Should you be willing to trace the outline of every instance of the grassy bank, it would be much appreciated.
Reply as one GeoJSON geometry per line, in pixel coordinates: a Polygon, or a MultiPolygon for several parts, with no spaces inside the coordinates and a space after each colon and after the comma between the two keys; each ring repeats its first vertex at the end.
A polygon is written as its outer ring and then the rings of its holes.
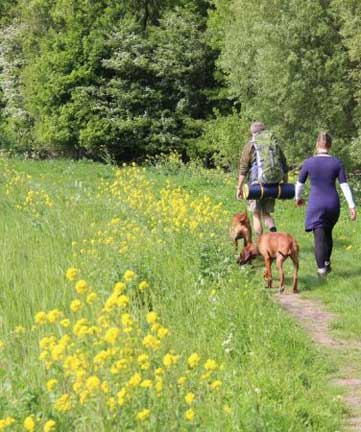
{"type": "MultiPolygon", "coordinates": [[[[227,237],[230,215],[241,206],[234,199],[234,179],[218,171],[205,171],[196,166],[183,167],[175,161],[147,168],[125,167],[120,170],[92,163],[8,161],[1,160],[2,194],[0,295],[1,337],[4,345],[0,353],[0,418],[7,419],[2,426],[24,431],[23,421],[39,430],[45,427],[59,431],[124,430],[330,431],[339,429],[342,411],[336,391],[327,384],[327,375],[333,367],[332,362],[314,349],[305,335],[270,299],[263,287],[261,273],[250,269],[240,270],[234,263],[233,251],[227,237]]],[[[302,214],[289,203],[281,203],[277,215],[279,228],[295,233],[301,244],[302,254],[300,289],[327,298],[338,308],[340,301],[329,293],[337,291],[332,281],[337,281],[339,296],[342,292],[340,272],[356,239],[343,240],[339,237],[353,229],[342,220],[335,235],[339,244],[335,256],[335,275],[323,286],[315,282],[310,239],[302,231],[302,214]]],[[[350,329],[343,315],[339,327],[350,329]]]]}

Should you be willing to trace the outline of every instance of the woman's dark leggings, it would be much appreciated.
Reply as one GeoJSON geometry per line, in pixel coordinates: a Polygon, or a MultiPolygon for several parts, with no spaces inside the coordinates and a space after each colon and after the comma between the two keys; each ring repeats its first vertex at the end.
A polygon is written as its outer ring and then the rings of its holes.
{"type": "Polygon", "coordinates": [[[329,262],[331,257],[333,245],[332,232],[333,228],[317,228],[313,230],[315,246],[315,256],[318,268],[325,268],[325,262],[329,262]]]}

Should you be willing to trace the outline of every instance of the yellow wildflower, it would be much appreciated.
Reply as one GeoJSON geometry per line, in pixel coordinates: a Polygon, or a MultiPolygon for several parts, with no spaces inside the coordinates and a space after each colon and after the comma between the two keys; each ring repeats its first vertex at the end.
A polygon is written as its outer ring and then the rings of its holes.
{"type": "Polygon", "coordinates": [[[64,394],[61,396],[56,400],[54,405],[56,410],[60,412],[65,412],[71,410],[71,406],[70,395],[68,394],[64,394]]]}
{"type": "Polygon", "coordinates": [[[154,385],[153,384],[152,380],[148,379],[141,381],[140,387],[145,388],[150,388],[154,385]]]}
{"type": "Polygon", "coordinates": [[[191,421],[192,421],[195,415],[194,411],[192,410],[194,409],[189,409],[185,412],[185,416],[186,420],[191,421]]]}
{"type": "Polygon", "coordinates": [[[88,333],[89,325],[88,326],[89,323],[87,319],[83,318],[78,320],[77,320],[73,327],[73,332],[77,337],[81,337],[87,334],[88,333]]]}
{"type": "Polygon", "coordinates": [[[10,426],[15,423],[15,419],[12,417],[7,417],[3,419],[0,419],[0,430],[1,430],[9,426],[10,426]]]}
{"type": "Polygon", "coordinates": [[[50,392],[55,388],[58,383],[58,380],[56,379],[51,379],[47,381],[46,387],[49,392],[50,392]]]}
{"type": "Polygon", "coordinates": [[[210,377],[212,373],[212,370],[208,370],[208,371],[204,373],[200,376],[200,380],[208,380],[210,377]]]}
{"type": "Polygon", "coordinates": [[[147,313],[146,319],[148,323],[149,324],[153,324],[157,321],[158,317],[157,313],[153,311],[147,313]]]}
{"type": "Polygon", "coordinates": [[[232,409],[227,403],[225,406],[224,404],[223,410],[226,415],[228,415],[232,413],[232,409]]]}
{"type": "Polygon", "coordinates": [[[157,332],[158,337],[161,339],[165,337],[169,334],[169,330],[168,329],[164,327],[160,327],[157,332]]]}
{"type": "Polygon", "coordinates": [[[47,319],[49,323],[54,323],[58,321],[62,316],[63,315],[62,312],[57,309],[52,309],[54,310],[49,311],[47,315],[47,319]]]}
{"type": "Polygon", "coordinates": [[[129,302],[129,297],[125,295],[120,295],[117,300],[117,305],[120,307],[124,308],[128,306],[129,302]]]}
{"type": "Polygon", "coordinates": [[[76,299],[72,301],[70,305],[70,309],[74,312],[76,312],[80,310],[82,306],[82,302],[78,299],[76,299]]]}
{"type": "Polygon", "coordinates": [[[77,381],[73,383],[72,388],[74,392],[78,394],[81,393],[82,389],[83,389],[83,385],[82,381],[77,381]]]}
{"type": "Polygon", "coordinates": [[[118,295],[121,294],[122,294],[122,292],[126,289],[126,285],[122,282],[118,282],[114,285],[113,292],[113,293],[118,295]]]}
{"type": "Polygon", "coordinates": [[[0,341],[0,350],[4,348],[5,347],[5,343],[1,340],[0,341]]]}
{"type": "Polygon", "coordinates": [[[16,326],[14,331],[15,331],[16,334],[24,334],[26,330],[23,326],[16,326]]]}
{"type": "Polygon", "coordinates": [[[31,432],[33,432],[35,429],[35,420],[34,415],[30,415],[24,419],[24,421],[23,425],[25,430],[31,432]]]}
{"type": "Polygon", "coordinates": [[[79,401],[82,406],[85,403],[89,396],[89,391],[85,390],[81,392],[79,396],[79,401]]]}
{"type": "Polygon", "coordinates": [[[88,304],[92,304],[96,301],[97,297],[97,294],[95,292],[91,292],[90,295],[89,293],[86,299],[86,301],[88,304]]]}
{"type": "Polygon", "coordinates": [[[148,282],[147,282],[144,280],[140,282],[138,286],[138,289],[141,291],[143,291],[147,289],[148,287],[149,289],[149,285],[148,282]]]}
{"type": "Polygon", "coordinates": [[[163,358],[163,363],[167,368],[172,366],[176,364],[178,360],[178,356],[170,353],[167,353],[163,358]]]}
{"type": "Polygon", "coordinates": [[[111,327],[113,328],[108,329],[104,337],[104,340],[108,343],[112,345],[114,345],[118,338],[120,333],[120,329],[116,327],[111,327]]]}
{"type": "Polygon", "coordinates": [[[218,366],[215,360],[209,359],[208,359],[205,364],[204,366],[206,370],[211,371],[216,370],[218,366]]]}
{"type": "Polygon", "coordinates": [[[151,327],[151,331],[154,332],[158,332],[158,331],[161,327],[161,325],[160,324],[156,322],[157,323],[154,323],[151,327]]]}
{"type": "Polygon", "coordinates": [[[43,431],[46,432],[53,432],[55,430],[56,422],[53,420],[49,420],[45,423],[43,431]]]}
{"type": "Polygon", "coordinates": [[[106,381],[104,381],[101,385],[101,389],[103,392],[104,393],[109,393],[110,389],[109,383],[106,381]]]}
{"type": "Polygon", "coordinates": [[[213,390],[217,390],[221,387],[222,383],[222,381],[220,380],[217,380],[213,381],[210,385],[211,389],[213,390]]]}
{"type": "Polygon", "coordinates": [[[137,360],[140,365],[141,369],[145,370],[149,369],[150,365],[149,356],[146,354],[140,354],[137,358],[137,360]]]}
{"type": "Polygon", "coordinates": [[[69,327],[71,323],[69,319],[64,319],[60,321],[60,325],[65,328],[68,328],[69,327]]]}
{"type": "Polygon", "coordinates": [[[127,367],[128,361],[125,359],[121,359],[117,361],[112,365],[110,370],[112,374],[117,374],[123,369],[127,367]]]}
{"type": "Polygon", "coordinates": [[[137,373],[133,374],[131,378],[130,378],[128,382],[129,386],[135,387],[139,385],[141,383],[142,379],[142,377],[140,373],[137,373]]]}
{"type": "Polygon", "coordinates": [[[163,379],[161,377],[157,376],[156,378],[155,389],[157,393],[158,397],[161,393],[163,388],[163,379]]]}
{"type": "Polygon", "coordinates": [[[94,364],[100,365],[104,364],[104,362],[108,359],[110,355],[109,351],[102,350],[104,351],[101,351],[95,355],[94,360],[93,359],[94,364]]]}
{"type": "Polygon", "coordinates": [[[127,390],[123,387],[117,394],[117,400],[119,405],[122,406],[123,406],[125,402],[125,398],[127,395],[127,390]]]}
{"type": "Polygon", "coordinates": [[[89,392],[93,392],[100,388],[101,383],[100,379],[97,376],[93,375],[95,376],[90,376],[87,380],[85,386],[86,384],[86,387],[89,392]]]}
{"type": "Polygon", "coordinates": [[[124,282],[129,282],[133,280],[135,277],[136,276],[134,271],[130,270],[128,270],[124,273],[123,278],[126,281],[124,282]]]}
{"type": "Polygon", "coordinates": [[[151,413],[149,409],[143,409],[143,410],[138,412],[136,415],[136,419],[140,421],[144,421],[148,419],[150,417],[150,413],[151,413]]]}
{"type": "Polygon", "coordinates": [[[124,313],[122,314],[121,315],[121,322],[123,326],[128,327],[132,325],[133,323],[131,316],[129,313],[124,313]]]}
{"type": "Polygon", "coordinates": [[[201,358],[199,354],[195,352],[190,355],[187,361],[190,368],[192,368],[196,367],[199,363],[201,358]]]}
{"type": "Polygon", "coordinates": [[[194,393],[190,392],[188,392],[185,396],[185,400],[188,405],[191,405],[195,398],[195,397],[194,393]]]}
{"type": "Polygon", "coordinates": [[[71,281],[77,280],[76,279],[78,275],[78,269],[74,268],[75,267],[71,267],[67,269],[66,274],[66,278],[71,281]]]}
{"type": "Polygon", "coordinates": [[[151,335],[147,334],[143,339],[143,345],[148,348],[150,348],[154,350],[156,350],[158,349],[160,345],[160,341],[155,337],[151,335]]]}
{"type": "Polygon", "coordinates": [[[39,325],[43,325],[47,323],[47,316],[46,312],[42,311],[39,311],[35,316],[35,323],[39,325]]]}
{"type": "Polygon", "coordinates": [[[177,381],[178,385],[181,386],[185,384],[187,378],[184,376],[180,377],[177,381]]]}
{"type": "Polygon", "coordinates": [[[86,293],[85,292],[89,289],[87,282],[84,280],[80,280],[76,283],[75,288],[76,292],[81,295],[86,293]]]}
{"type": "Polygon", "coordinates": [[[116,405],[116,401],[115,398],[111,397],[107,400],[107,406],[109,407],[110,411],[113,411],[116,405]]]}

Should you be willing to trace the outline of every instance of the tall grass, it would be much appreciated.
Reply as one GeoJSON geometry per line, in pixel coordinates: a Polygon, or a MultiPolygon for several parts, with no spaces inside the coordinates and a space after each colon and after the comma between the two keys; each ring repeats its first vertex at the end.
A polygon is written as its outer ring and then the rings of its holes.
{"type": "MultiPolygon", "coordinates": [[[[0,427],[24,431],[24,419],[29,430],[51,429],[50,419],[59,431],[117,430],[292,431],[331,431],[340,428],[342,409],[335,390],[328,385],[327,376],[334,365],[313,348],[308,338],[271,300],[257,271],[237,268],[227,236],[230,214],[240,206],[233,199],[234,185],[231,177],[217,171],[206,171],[195,165],[185,167],[177,160],[146,168],[124,167],[120,170],[92,163],[44,162],[2,160],[2,205],[0,263],[0,289],[1,339],[4,345],[0,353],[0,418],[7,419],[0,427]],[[112,374],[108,362],[94,367],[94,355],[101,350],[116,349],[111,355],[121,357],[120,350],[127,348],[127,367],[112,374]],[[159,321],[169,334],[160,339],[159,349],[145,348],[141,339],[148,334],[157,334],[157,327],[151,328],[146,318],[149,310],[156,311],[159,321]],[[104,305],[118,281],[125,282],[130,307],[114,305],[107,309],[104,305]],[[95,292],[98,299],[89,305],[73,288],[78,279],[86,280],[88,292],[95,292]],[[63,369],[68,356],[87,356],[87,364],[72,371],[63,369]],[[41,311],[47,314],[56,308],[63,316],[54,323],[35,321],[36,314],[41,311]],[[153,383],[151,389],[129,384],[131,377],[138,371],[153,383]],[[70,335],[63,354],[53,359],[53,348],[59,348],[61,336],[70,335]],[[152,365],[143,371],[137,362],[139,353],[148,353],[152,365]],[[106,331],[117,327],[122,331],[113,345],[106,331]],[[75,281],[66,280],[65,273],[70,266],[78,269],[75,281]],[[70,310],[70,302],[76,298],[82,302],[83,308],[76,312],[70,310]],[[48,336],[56,337],[47,348],[39,348],[39,341],[48,336]],[[127,312],[134,323],[119,325],[119,318],[127,312]],[[102,383],[89,390],[88,379],[97,376],[102,383]],[[197,352],[199,363],[190,367],[189,357],[197,352]],[[46,387],[50,378],[59,381],[53,390],[46,387]],[[70,319],[71,327],[65,327],[59,322],[66,317],[70,319]],[[123,387],[127,393],[124,403],[118,393],[123,387]],[[209,370],[207,360],[215,360],[214,369],[209,370]],[[149,287],[139,290],[140,281],[146,281],[149,287]],[[79,319],[87,319],[79,331],[79,319]],[[50,357],[39,359],[44,350],[50,357]],[[135,273],[128,281],[129,269],[135,273]],[[184,398],[192,392],[194,400],[184,398]]],[[[296,211],[286,203],[279,207],[279,225],[290,231],[295,230],[303,245],[307,243],[296,220],[296,211]]],[[[303,267],[301,288],[306,289],[313,280],[311,272],[303,267]]],[[[303,257],[307,266],[312,262],[311,253],[305,245],[303,257]]]]}

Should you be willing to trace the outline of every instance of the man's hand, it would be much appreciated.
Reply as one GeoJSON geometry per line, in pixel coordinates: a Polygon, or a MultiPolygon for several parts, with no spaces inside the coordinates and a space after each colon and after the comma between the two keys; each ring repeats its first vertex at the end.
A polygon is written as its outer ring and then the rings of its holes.
{"type": "Polygon", "coordinates": [[[241,200],[245,197],[243,197],[243,192],[242,188],[245,178],[245,176],[241,174],[242,175],[239,175],[237,188],[236,191],[236,198],[237,200],[241,200]]]}
{"type": "Polygon", "coordinates": [[[355,221],[357,216],[357,213],[356,208],[351,208],[349,209],[350,213],[350,217],[351,221],[355,221]]]}
{"type": "Polygon", "coordinates": [[[236,196],[237,200],[241,200],[243,199],[243,195],[242,186],[238,186],[236,192],[236,196]]]}
{"type": "Polygon", "coordinates": [[[301,207],[305,205],[305,200],[303,199],[297,199],[296,202],[295,201],[297,207],[301,207]]]}

